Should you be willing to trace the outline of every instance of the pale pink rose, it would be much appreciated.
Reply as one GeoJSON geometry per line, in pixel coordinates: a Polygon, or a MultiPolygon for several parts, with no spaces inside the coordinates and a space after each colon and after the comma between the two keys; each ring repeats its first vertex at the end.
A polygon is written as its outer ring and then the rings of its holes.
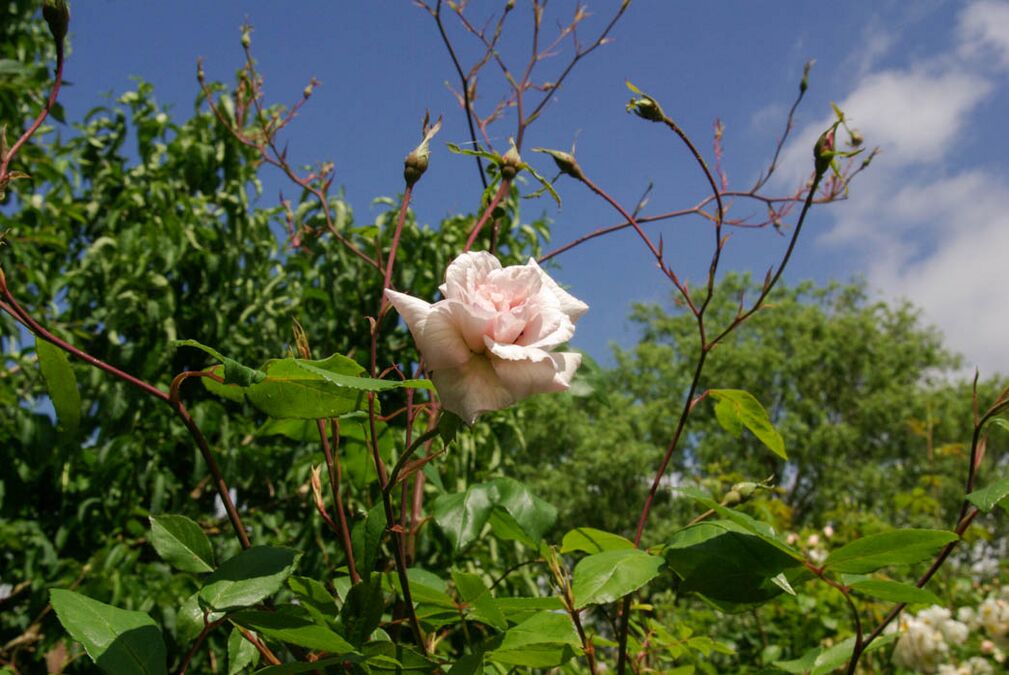
{"type": "Polygon", "coordinates": [[[439,287],[444,299],[433,304],[389,289],[385,295],[407,324],[426,363],[445,409],[455,413],[471,425],[480,413],[504,408],[535,393],[566,391],[581,360],[580,354],[567,352],[551,353],[552,349],[568,341],[575,332],[574,323],[589,307],[563,290],[531,258],[528,264],[504,267],[488,252],[468,252],[457,257],[448,267],[445,284],[439,287]]]}

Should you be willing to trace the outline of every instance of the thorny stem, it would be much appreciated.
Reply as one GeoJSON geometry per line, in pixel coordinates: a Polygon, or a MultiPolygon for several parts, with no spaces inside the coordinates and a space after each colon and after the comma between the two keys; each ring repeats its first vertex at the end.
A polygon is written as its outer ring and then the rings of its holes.
{"type": "Polygon", "coordinates": [[[480,232],[495,209],[510,189],[511,181],[503,178],[500,186],[481,216],[471,231],[464,248],[463,253],[467,252],[471,249],[477,238],[480,232]]]}
{"type": "Polygon", "coordinates": [[[424,433],[413,441],[401,455],[389,474],[388,480],[383,490],[384,492],[391,493],[398,479],[399,474],[405,466],[410,457],[421,447],[426,443],[439,435],[439,428],[436,426],[429,429],[424,433]]]}
{"type": "Polygon", "coordinates": [[[255,647],[266,661],[272,665],[281,665],[280,661],[268,646],[260,640],[250,631],[244,628],[239,627],[238,629],[243,637],[255,647]]]}
{"type": "Polygon", "coordinates": [[[587,636],[580,619],[580,611],[570,607],[569,612],[583,647],[583,649],[589,666],[590,674],[596,675],[598,671],[595,655],[595,649],[593,644],[587,636]]]}
{"type": "MultiPolygon", "coordinates": [[[[861,653],[865,646],[863,631],[860,617],[857,609],[850,595],[850,589],[846,586],[828,577],[824,572],[824,568],[816,566],[805,560],[805,567],[824,583],[838,591],[843,596],[850,611],[853,621],[855,629],[855,636],[854,653],[861,653]]],[[[854,672],[855,662],[856,661],[852,660],[849,674],[854,672]]]]}
{"type": "MultiPolygon", "coordinates": [[[[892,608],[883,619],[865,639],[860,648],[854,652],[848,666],[847,674],[851,675],[856,672],[857,665],[861,656],[872,642],[880,636],[888,625],[906,608],[907,603],[899,603],[892,608]]],[[[916,587],[921,588],[935,575],[959,543],[959,539],[946,545],[940,552],[930,567],[916,582],[916,587]]],[[[979,509],[973,507],[960,522],[954,532],[961,537],[980,513],[979,509]]]]}
{"type": "MultiPolygon", "coordinates": [[[[356,584],[360,582],[361,578],[357,569],[347,520],[340,489],[340,468],[331,447],[325,421],[317,420],[318,429],[328,471],[328,475],[335,507],[337,511],[341,542],[347,561],[352,583],[356,584]]],[[[332,420],[333,444],[338,452],[339,446],[339,423],[336,419],[332,420]]]]}
{"type": "Polygon", "coordinates": [[[113,376],[169,405],[185,425],[196,444],[214,479],[215,486],[221,499],[233,528],[243,548],[248,549],[251,545],[248,535],[229,493],[229,489],[208,442],[195,422],[184,404],[157,388],[73,346],[52,334],[40,324],[20,306],[9,290],[2,270],[0,270],[0,292],[6,300],[6,305],[2,308],[37,336],[49,342],[60,349],[113,376]]]}
{"type": "MultiPolygon", "coordinates": [[[[391,243],[383,281],[382,294],[378,319],[380,321],[388,304],[384,291],[391,287],[393,272],[401,235],[404,226],[406,214],[411,200],[413,187],[409,185],[405,188],[392,241],[391,243]]],[[[377,339],[377,326],[374,332],[374,338],[377,339]]]]}
{"type": "Polygon", "coordinates": [[[63,79],[64,59],[64,40],[56,40],[56,67],[53,85],[46,103],[41,112],[27,129],[9,150],[6,156],[0,157],[0,186],[8,174],[8,168],[11,161],[17,154],[21,148],[36,132],[47,117],[56,103],[63,79]]]}
{"type": "MultiPolygon", "coordinates": [[[[637,524],[634,542],[639,547],[652,505],[672,457],[675,452],[693,405],[694,398],[708,353],[724,338],[762,307],[764,301],[780,278],[792,254],[817,190],[822,174],[816,173],[814,176],[787,248],[775,273],[764,285],[758,298],[748,310],[739,313],[729,326],[709,341],[705,338],[703,319],[707,301],[694,313],[697,317],[701,342],[699,355],[692,380],[674,433],[653,480],[637,524]]],[[[630,599],[629,594],[623,601],[621,611],[617,672],[621,675],[626,672],[626,647],[629,627],[630,599]]],[[[632,217],[625,216],[630,222],[632,217]]]]}
{"type": "MultiPolygon", "coordinates": [[[[978,416],[976,406],[976,390],[977,378],[975,374],[974,406],[974,428],[972,436],[968,473],[964,489],[966,497],[973,491],[979,460],[979,453],[984,441],[982,434],[985,424],[993,417],[1009,407],[1009,388],[1001,394],[983,416],[978,416]]],[[[938,571],[958,544],[962,536],[980,513],[979,509],[971,506],[969,500],[965,497],[958,518],[957,525],[954,531],[959,538],[946,545],[940,552],[929,568],[916,582],[917,588],[923,588],[938,571]]],[[[848,665],[847,674],[851,675],[855,673],[860,658],[867,648],[906,607],[908,603],[897,603],[863,642],[857,642],[848,665]]]]}
{"type": "Polygon", "coordinates": [[[226,621],[227,617],[222,618],[212,622],[206,623],[201,631],[185,655],[179,670],[179,675],[185,675],[192,659],[205,640],[208,634],[215,628],[226,621]]]}
{"type": "MultiPolygon", "coordinates": [[[[371,449],[381,490],[387,529],[393,534],[394,542],[392,548],[394,553],[396,568],[405,607],[416,643],[423,653],[427,653],[426,642],[413,604],[407,571],[406,548],[406,537],[402,527],[397,526],[391,495],[391,488],[394,484],[387,472],[380,454],[377,432],[375,398],[375,392],[368,392],[369,426],[371,434],[371,449]]],[[[395,258],[408,204],[413,190],[408,186],[405,191],[386,267],[379,307],[378,317],[372,322],[370,348],[371,376],[375,377],[377,373],[377,343],[381,319],[387,306],[384,292],[390,285],[395,262],[395,258]]]]}
{"type": "MultiPolygon", "coordinates": [[[[451,41],[446,32],[441,14],[442,0],[438,0],[435,10],[428,9],[435,21],[442,40],[449,54],[460,81],[465,112],[471,141],[475,149],[479,148],[473,121],[474,112],[472,108],[472,102],[470,98],[470,89],[468,79],[464,73],[451,41]]],[[[474,156],[483,188],[486,189],[488,185],[481,157],[474,156]]]]}
{"type": "MultiPolygon", "coordinates": [[[[328,200],[329,181],[320,179],[321,188],[312,184],[312,175],[304,178],[297,175],[286,159],[286,151],[278,151],[272,136],[290,120],[292,115],[287,116],[277,127],[268,128],[263,121],[262,129],[268,141],[258,142],[250,139],[237,124],[232,124],[214,102],[213,94],[205,80],[201,63],[197,72],[198,83],[207,101],[208,106],[219,122],[234,138],[246,146],[257,151],[263,161],[279,169],[294,183],[309,193],[319,202],[328,230],[347,250],[370,266],[381,271],[381,266],[377,261],[362,251],[336,228],[328,200]]],[[[252,58],[247,54],[247,68],[250,69],[248,80],[252,88],[256,74],[248,60],[252,58]]],[[[262,95],[255,88],[251,94],[257,110],[261,111],[258,97],[262,95]]],[[[304,98],[297,105],[304,103],[304,98]]]]}

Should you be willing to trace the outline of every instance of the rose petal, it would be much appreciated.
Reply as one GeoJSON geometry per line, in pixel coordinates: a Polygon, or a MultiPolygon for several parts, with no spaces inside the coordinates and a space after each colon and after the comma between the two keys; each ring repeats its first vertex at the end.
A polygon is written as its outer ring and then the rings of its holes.
{"type": "Polygon", "coordinates": [[[451,306],[442,301],[434,305],[420,335],[414,334],[418,348],[425,358],[428,367],[433,370],[463,366],[472,356],[472,351],[469,347],[451,306]]]}
{"type": "Polygon", "coordinates": [[[564,352],[559,353],[553,353],[550,355],[555,364],[556,372],[554,381],[556,385],[560,387],[560,392],[569,388],[575,373],[582,361],[582,357],[581,353],[564,352]]]}
{"type": "Polygon", "coordinates": [[[538,271],[541,276],[542,283],[545,290],[549,290],[559,301],[561,310],[570,317],[572,321],[576,321],[589,309],[587,304],[575,298],[563,289],[548,275],[543,271],[534,259],[530,258],[528,265],[533,267],[538,271]]]}
{"type": "Polygon", "coordinates": [[[415,330],[422,330],[423,325],[432,310],[431,304],[409,295],[388,289],[385,292],[385,296],[398,312],[416,338],[415,330]]]}
{"type": "Polygon", "coordinates": [[[469,424],[473,424],[479,414],[508,407],[515,402],[515,398],[501,381],[488,359],[484,356],[474,355],[463,366],[434,371],[431,376],[439,395],[443,408],[457,414],[469,424]]]}
{"type": "Polygon", "coordinates": [[[523,346],[544,349],[550,349],[568,341],[575,334],[575,327],[568,315],[558,310],[552,311],[542,311],[531,321],[527,324],[522,335],[515,342],[523,346]]]}
{"type": "Polygon", "coordinates": [[[501,265],[497,258],[485,251],[467,252],[460,255],[451,263],[446,271],[446,281],[439,289],[445,298],[460,300],[466,302],[478,284],[482,282],[492,271],[501,269],[501,265]]]}
{"type": "Polygon", "coordinates": [[[431,369],[449,368],[463,365],[471,356],[471,352],[453,316],[451,309],[442,302],[432,305],[409,295],[386,289],[386,296],[407,324],[418,348],[431,369]]]}
{"type": "Polygon", "coordinates": [[[484,338],[484,343],[487,350],[494,356],[501,359],[511,361],[530,361],[539,362],[548,360],[550,355],[547,351],[537,348],[528,347],[517,344],[507,344],[499,343],[488,336],[484,338]]]}
{"type": "Polygon", "coordinates": [[[434,306],[443,308],[448,312],[470,351],[477,353],[483,352],[485,348],[484,341],[484,336],[490,332],[490,327],[495,317],[494,313],[475,306],[466,304],[456,300],[442,300],[434,306]]]}
{"type": "Polygon", "coordinates": [[[554,378],[556,371],[553,361],[549,359],[540,362],[526,361],[510,361],[496,358],[491,360],[494,369],[502,383],[516,400],[520,400],[536,394],[563,390],[555,385],[554,378]]]}
{"type": "Polygon", "coordinates": [[[537,297],[543,285],[542,276],[538,269],[527,266],[511,266],[506,268],[490,272],[477,290],[480,295],[492,301],[499,311],[507,311],[520,306],[537,297]]]}

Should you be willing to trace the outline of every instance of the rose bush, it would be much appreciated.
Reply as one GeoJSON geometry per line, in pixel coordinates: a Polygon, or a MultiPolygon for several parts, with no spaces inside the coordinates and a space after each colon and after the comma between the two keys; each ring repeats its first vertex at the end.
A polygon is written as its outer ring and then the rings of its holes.
{"type": "Polygon", "coordinates": [[[526,265],[503,266],[488,252],[467,252],[457,257],[447,268],[445,283],[439,287],[444,299],[432,304],[400,292],[386,290],[386,296],[407,324],[431,374],[444,408],[472,424],[480,413],[501,409],[534,394],[566,390],[581,361],[581,354],[550,351],[569,340],[575,332],[575,323],[589,307],[559,287],[531,258],[526,265]]]}

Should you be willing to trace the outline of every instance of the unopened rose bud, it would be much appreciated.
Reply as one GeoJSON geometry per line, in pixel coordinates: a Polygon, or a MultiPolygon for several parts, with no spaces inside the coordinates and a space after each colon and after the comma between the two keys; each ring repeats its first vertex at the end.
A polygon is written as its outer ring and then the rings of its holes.
{"type": "Polygon", "coordinates": [[[828,524],[822,530],[825,537],[832,538],[835,533],[834,528],[828,524]]]}
{"type": "Polygon", "coordinates": [[[740,494],[741,498],[745,500],[750,498],[760,486],[756,483],[752,482],[741,482],[732,486],[732,490],[737,492],[740,494]]]}
{"type": "Polygon", "coordinates": [[[42,13],[51,33],[58,44],[62,44],[67,33],[70,17],[70,12],[68,4],[65,0],[44,0],[42,13]]]}
{"type": "Polygon", "coordinates": [[[301,324],[297,320],[293,320],[292,333],[293,331],[294,342],[298,352],[302,358],[307,359],[311,358],[311,351],[308,337],[301,324]]]}
{"type": "Polygon", "coordinates": [[[860,147],[864,141],[864,137],[861,133],[856,130],[852,130],[849,134],[849,142],[851,146],[856,147],[860,147]]]}
{"type": "Polygon", "coordinates": [[[310,475],[310,484],[315,504],[318,510],[322,512],[326,511],[322,494],[321,477],[321,465],[312,467],[310,475]]]}
{"type": "Polygon", "coordinates": [[[421,178],[428,168],[430,155],[429,143],[440,129],[442,122],[441,116],[430,129],[426,126],[429,118],[425,117],[423,141],[416,148],[407,155],[404,161],[404,179],[408,187],[412,187],[421,178]]]}
{"type": "Polygon", "coordinates": [[[743,502],[743,498],[740,492],[734,489],[730,489],[723,497],[720,505],[731,507],[743,502]]]}
{"type": "Polygon", "coordinates": [[[836,124],[830,128],[819,137],[814,147],[815,169],[817,176],[822,176],[830,166],[834,156],[836,124]]]}
{"type": "Polygon", "coordinates": [[[811,69],[815,62],[814,60],[808,60],[804,66],[803,72],[803,76],[800,82],[800,93],[804,93],[808,88],[809,80],[809,76],[811,69]]]}
{"type": "Polygon", "coordinates": [[[665,116],[659,104],[653,99],[645,94],[639,97],[632,98],[626,107],[627,112],[631,112],[644,119],[655,122],[660,122],[664,120],[665,116]]]}
{"type": "Polygon", "coordinates": [[[418,148],[409,154],[406,158],[404,164],[404,178],[407,185],[411,187],[421,178],[428,168],[430,151],[425,148],[423,151],[418,148]]]}
{"type": "Polygon", "coordinates": [[[980,644],[980,653],[987,655],[991,654],[995,651],[996,647],[993,641],[989,640],[983,640],[980,644]]]}
{"type": "Polygon", "coordinates": [[[251,45],[251,26],[245,25],[242,29],[241,44],[244,49],[248,49],[251,45]]]}
{"type": "Polygon", "coordinates": [[[542,148],[533,148],[533,152],[541,152],[550,155],[554,160],[558,168],[561,172],[578,180],[584,180],[584,175],[574,156],[570,153],[542,148]]]}
{"type": "Polygon", "coordinates": [[[506,180],[513,180],[522,166],[522,161],[514,141],[514,139],[509,139],[511,146],[502,158],[500,169],[502,178],[506,180]]]}

